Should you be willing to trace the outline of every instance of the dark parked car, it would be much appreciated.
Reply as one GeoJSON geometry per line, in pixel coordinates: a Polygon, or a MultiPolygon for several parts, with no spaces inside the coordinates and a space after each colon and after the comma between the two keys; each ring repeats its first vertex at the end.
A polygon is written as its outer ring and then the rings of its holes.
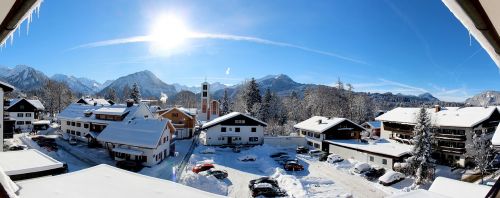
{"type": "Polygon", "coordinates": [[[272,185],[268,183],[257,183],[259,184],[255,184],[252,190],[252,197],[257,197],[261,196],[266,197],[282,197],[287,196],[287,193],[283,190],[278,187],[272,185]]]}
{"type": "Polygon", "coordinates": [[[207,163],[203,164],[199,164],[192,168],[192,170],[194,173],[198,173],[204,171],[206,171],[210,169],[215,168],[213,164],[207,163]]]}
{"type": "Polygon", "coordinates": [[[278,153],[274,153],[270,155],[271,158],[275,158],[279,157],[283,155],[287,155],[289,153],[283,152],[276,152],[278,153]]]}
{"type": "Polygon", "coordinates": [[[285,163],[284,168],[287,171],[300,171],[304,170],[304,167],[297,162],[295,161],[289,161],[285,163]]]}
{"type": "Polygon", "coordinates": [[[366,172],[365,175],[366,179],[371,181],[377,179],[383,175],[384,175],[386,171],[385,170],[384,168],[372,168],[366,172]]]}
{"type": "Polygon", "coordinates": [[[9,147],[9,150],[12,151],[24,150],[28,148],[27,147],[23,145],[17,145],[9,147]]]}
{"type": "Polygon", "coordinates": [[[325,161],[329,158],[328,157],[329,154],[325,152],[321,154],[318,158],[319,161],[325,161]]]}
{"type": "Polygon", "coordinates": [[[228,175],[227,171],[221,170],[207,170],[207,175],[212,175],[216,178],[220,180],[222,180],[228,177],[228,175]]]}
{"type": "Polygon", "coordinates": [[[252,190],[254,189],[254,185],[257,184],[262,183],[266,183],[270,184],[275,187],[279,187],[277,180],[273,179],[275,178],[267,177],[260,177],[262,178],[255,179],[250,181],[249,185],[249,189],[252,190]]]}
{"type": "Polygon", "coordinates": [[[296,153],[299,154],[307,154],[309,150],[308,148],[303,146],[299,146],[298,148],[297,146],[296,153]]]}
{"type": "Polygon", "coordinates": [[[143,167],[141,163],[136,161],[125,160],[123,161],[119,161],[116,163],[116,167],[126,170],[134,172],[139,172],[143,167]]]}

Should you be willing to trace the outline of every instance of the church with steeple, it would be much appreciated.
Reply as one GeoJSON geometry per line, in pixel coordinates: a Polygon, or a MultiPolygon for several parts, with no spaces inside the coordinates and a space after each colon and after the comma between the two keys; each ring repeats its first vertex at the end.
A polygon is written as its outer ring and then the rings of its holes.
{"type": "Polygon", "coordinates": [[[201,84],[201,107],[200,105],[201,110],[199,112],[197,119],[201,121],[210,121],[220,116],[220,105],[219,101],[215,100],[211,100],[210,95],[210,84],[206,81],[201,84]]]}

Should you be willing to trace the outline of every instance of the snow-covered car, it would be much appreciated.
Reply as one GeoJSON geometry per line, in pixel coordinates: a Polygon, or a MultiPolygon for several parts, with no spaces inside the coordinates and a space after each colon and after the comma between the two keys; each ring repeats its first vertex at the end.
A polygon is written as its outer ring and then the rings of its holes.
{"type": "Polygon", "coordinates": [[[367,171],[371,168],[369,164],[365,163],[357,163],[352,170],[353,173],[357,174],[361,174],[367,171]]]}
{"type": "Polygon", "coordinates": [[[296,153],[299,154],[305,154],[310,150],[308,148],[303,146],[300,146],[296,148],[296,153]]]}
{"type": "Polygon", "coordinates": [[[78,144],[78,142],[76,138],[72,137],[68,140],[68,141],[70,145],[74,145],[78,144]]]}
{"type": "Polygon", "coordinates": [[[223,170],[218,170],[210,169],[206,171],[204,171],[204,173],[206,176],[210,176],[211,175],[220,180],[222,180],[228,177],[228,175],[227,171],[223,170]]]}
{"type": "Polygon", "coordinates": [[[241,161],[245,162],[252,161],[256,161],[257,159],[258,158],[254,155],[246,155],[239,157],[238,160],[241,161]]]}
{"type": "Polygon", "coordinates": [[[308,153],[309,156],[314,157],[319,157],[323,152],[323,151],[315,149],[316,150],[310,150],[308,153]]]}
{"type": "Polygon", "coordinates": [[[202,154],[215,154],[215,152],[216,152],[214,148],[207,148],[199,152],[202,154]]]}
{"type": "Polygon", "coordinates": [[[271,177],[260,177],[262,178],[255,179],[250,181],[249,184],[249,189],[252,190],[254,189],[255,184],[263,183],[267,183],[275,187],[279,187],[277,180],[271,177]]]}
{"type": "Polygon", "coordinates": [[[199,173],[203,171],[206,171],[210,169],[211,169],[216,167],[214,165],[209,163],[204,163],[206,164],[198,164],[194,167],[193,167],[192,171],[195,173],[199,173]]]}
{"type": "Polygon", "coordinates": [[[380,177],[386,173],[384,172],[386,172],[384,168],[374,167],[376,168],[372,168],[365,173],[365,178],[370,181],[372,181],[379,178],[380,177]]]}
{"type": "Polygon", "coordinates": [[[270,155],[271,158],[275,158],[279,157],[283,155],[288,155],[288,153],[284,152],[276,152],[278,153],[274,153],[270,155]]]}
{"type": "Polygon", "coordinates": [[[403,180],[405,179],[405,175],[399,172],[391,171],[389,171],[383,175],[378,179],[380,184],[385,185],[383,186],[388,186],[403,180]]]}
{"type": "Polygon", "coordinates": [[[26,145],[12,145],[8,147],[8,150],[11,151],[26,150],[28,149],[26,145]]]}
{"type": "Polygon", "coordinates": [[[261,196],[266,197],[283,197],[287,196],[287,195],[286,191],[283,190],[278,187],[272,185],[268,183],[257,183],[259,184],[255,184],[252,190],[252,197],[257,197],[261,196]]]}
{"type": "Polygon", "coordinates": [[[334,154],[330,154],[329,156],[328,154],[327,161],[329,163],[333,163],[331,164],[335,163],[340,162],[344,160],[340,155],[334,154]]]}

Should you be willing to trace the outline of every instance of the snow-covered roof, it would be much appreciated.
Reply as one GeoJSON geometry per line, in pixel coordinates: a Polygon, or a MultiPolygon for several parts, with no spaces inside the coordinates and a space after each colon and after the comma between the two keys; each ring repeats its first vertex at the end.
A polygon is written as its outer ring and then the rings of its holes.
{"type": "Polygon", "coordinates": [[[41,101],[34,99],[27,99],[21,98],[23,99],[11,99],[10,102],[10,106],[7,107],[7,109],[13,106],[19,102],[23,100],[25,100],[32,105],[38,110],[45,110],[45,108],[41,101]]]}
{"type": "Polygon", "coordinates": [[[267,123],[266,123],[251,116],[238,112],[232,112],[230,113],[225,115],[214,119],[214,120],[208,122],[203,124],[202,127],[204,129],[214,126],[222,122],[240,115],[244,116],[248,118],[256,121],[260,123],[265,126],[267,126],[267,123]]]}
{"type": "Polygon", "coordinates": [[[381,128],[381,122],[379,121],[370,121],[368,122],[365,123],[373,128],[381,128]]]}
{"type": "Polygon", "coordinates": [[[78,101],[80,102],[81,101],[87,104],[88,105],[95,105],[93,104],[100,106],[107,106],[111,105],[108,101],[108,100],[100,98],[90,98],[86,97],[88,98],[82,98],[78,101]]]}
{"type": "Polygon", "coordinates": [[[122,115],[128,112],[126,107],[118,108],[102,107],[94,111],[95,115],[96,114],[115,115],[122,115]]]}
{"type": "Polygon", "coordinates": [[[336,117],[330,118],[322,116],[314,116],[310,118],[295,125],[294,124],[294,128],[302,129],[304,130],[321,133],[337,125],[346,120],[351,123],[358,126],[363,129],[365,128],[345,118],[338,118],[336,117]],[[321,124],[320,122],[321,119],[321,124]]]}
{"type": "Polygon", "coordinates": [[[1,81],[0,82],[0,88],[4,90],[2,91],[9,92],[10,92],[14,90],[15,89],[14,86],[11,85],[5,82],[1,81]]]}
{"type": "Polygon", "coordinates": [[[44,154],[37,150],[33,149],[28,150],[0,152],[0,167],[4,170],[7,175],[16,175],[43,171],[55,169],[63,167],[63,163],[60,162],[44,154]]]}
{"type": "Polygon", "coordinates": [[[36,125],[41,125],[45,124],[49,125],[51,123],[50,120],[40,120],[38,121],[34,121],[33,124],[36,125]]]}
{"type": "Polygon", "coordinates": [[[411,152],[413,146],[404,144],[398,143],[394,141],[385,139],[380,139],[375,143],[364,143],[356,139],[349,139],[345,140],[324,140],[327,142],[332,144],[359,150],[391,156],[396,157],[400,157],[411,152]]]}
{"type": "Polygon", "coordinates": [[[182,113],[187,117],[191,119],[193,119],[192,114],[191,116],[190,112],[183,108],[180,108],[175,107],[168,109],[168,110],[161,114],[161,116],[170,112],[174,110],[175,109],[176,109],[180,112],[182,113]]]}
{"type": "Polygon", "coordinates": [[[137,197],[157,198],[174,197],[182,198],[201,197],[222,197],[222,196],[199,190],[194,188],[170,181],[151,177],[116,168],[105,164],[101,164],[93,167],[74,172],[61,175],[22,181],[17,183],[21,188],[18,195],[23,198],[36,198],[40,197],[63,198],[76,198],[99,197],[114,198],[137,197]]]}
{"type": "Polygon", "coordinates": [[[169,121],[168,119],[150,119],[138,118],[125,122],[115,122],[111,123],[99,134],[97,138],[99,141],[116,143],[140,147],[151,148],[156,148],[161,137],[166,128],[169,121]]]}
{"type": "MultiPolygon", "coordinates": [[[[104,108],[108,111],[114,111],[113,109],[119,109],[115,111],[125,111],[129,112],[123,121],[127,121],[134,117],[136,113],[144,104],[135,105],[128,107],[122,104],[117,104],[110,106],[103,107],[101,106],[87,105],[79,103],[72,103],[61,112],[58,116],[59,119],[66,119],[79,121],[86,122],[91,122],[106,123],[119,122],[121,121],[116,121],[96,119],[94,111],[98,111],[99,109],[104,108]],[[84,112],[91,112],[93,114],[88,117],[85,116],[84,112]]],[[[150,114],[149,110],[146,111],[150,114]]],[[[152,117],[152,113],[150,116],[152,117]]]]}
{"type": "MultiPolygon", "coordinates": [[[[435,113],[435,108],[430,108],[426,109],[428,113],[431,117],[432,125],[437,126],[467,127],[472,127],[478,124],[487,119],[492,115],[494,111],[497,111],[497,107],[492,106],[490,107],[472,107],[456,108],[444,107],[439,111],[435,113]]],[[[374,119],[381,121],[385,121],[402,123],[409,124],[415,124],[417,115],[418,115],[420,108],[413,108],[399,107],[389,111],[374,119]]]]}
{"type": "Polygon", "coordinates": [[[491,141],[492,143],[492,145],[496,146],[494,147],[499,147],[500,145],[500,122],[499,125],[498,125],[494,134],[491,141]]]}
{"type": "Polygon", "coordinates": [[[437,177],[433,182],[428,191],[441,195],[449,197],[458,198],[483,197],[485,197],[491,188],[488,186],[471,183],[456,180],[443,177],[437,177]]]}
{"type": "Polygon", "coordinates": [[[12,181],[10,177],[6,174],[2,168],[1,166],[0,169],[0,188],[3,188],[9,198],[16,198],[18,197],[16,193],[20,188],[12,181]]]}

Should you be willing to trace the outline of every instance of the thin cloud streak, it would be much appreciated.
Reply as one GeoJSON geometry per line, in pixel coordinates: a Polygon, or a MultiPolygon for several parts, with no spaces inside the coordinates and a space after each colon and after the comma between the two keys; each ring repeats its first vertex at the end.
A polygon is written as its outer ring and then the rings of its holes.
{"type": "MultiPolygon", "coordinates": [[[[352,62],[360,64],[368,65],[368,63],[364,61],[334,53],[315,49],[303,46],[288,43],[269,40],[256,37],[234,35],[226,34],[222,34],[200,33],[193,32],[185,36],[186,38],[193,39],[215,39],[237,41],[243,41],[261,44],[282,47],[292,48],[314,53],[328,56],[333,57],[352,62]]],[[[126,44],[132,43],[147,42],[152,42],[155,40],[150,36],[136,36],[134,37],[124,38],[107,40],[103,41],[94,42],[81,45],[68,49],[68,51],[84,48],[91,48],[108,46],[126,44]]]]}

